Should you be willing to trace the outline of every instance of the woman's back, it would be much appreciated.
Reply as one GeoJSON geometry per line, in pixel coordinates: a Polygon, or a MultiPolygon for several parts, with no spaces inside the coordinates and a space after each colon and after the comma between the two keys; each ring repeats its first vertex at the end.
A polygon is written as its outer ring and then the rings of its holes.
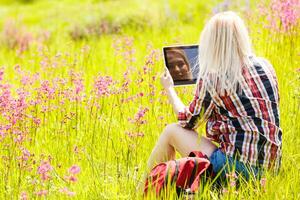
{"type": "Polygon", "coordinates": [[[212,105],[211,114],[208,118],[207,129],[207,136],[220,143],[222,150],[229,156],[236,156],[241,162],[248,162],[252,165],[257,166],[263,166],[268,168],[273,167],[277,168],[280,166],[281,150],[281,136],[282,132],[280,128],[279,119],[279,101],[277,81],[275,73],[269,62],[262,58],[251,57],[252,67],[242,67],[242,76],[237,89],[239,92],[228,95],[221,96],[216,93],[210,94],[210,98],[205,97],[205,99],[211,99],[212,105]]]}

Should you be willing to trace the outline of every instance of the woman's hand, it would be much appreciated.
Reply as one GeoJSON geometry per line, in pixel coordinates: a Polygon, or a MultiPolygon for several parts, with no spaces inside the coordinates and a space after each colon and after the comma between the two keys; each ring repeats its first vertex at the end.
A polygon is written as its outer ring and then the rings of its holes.
{"type": "Polygon", "coordinates": [[[166,67],[164,73],[162,73],[161,78],[161,83],[166,90],[170,89],[174,87],[174,83],[172,78],[167,68],[166,67]]]}
{"type": "Polygon", "coordinates": [[[174,111],[176,115],[177,115],[179,111],[184,109],[185,106],[184,105],[181,101],[179,97],[177,95],[175,90],[174,89],[174,83],[172,78],[167,68],[165,68],[165,70],[163,74],[161,76],[161,83],[166,91],[166,93],[168,97],[169,101],[172,105],[174,111]]]}

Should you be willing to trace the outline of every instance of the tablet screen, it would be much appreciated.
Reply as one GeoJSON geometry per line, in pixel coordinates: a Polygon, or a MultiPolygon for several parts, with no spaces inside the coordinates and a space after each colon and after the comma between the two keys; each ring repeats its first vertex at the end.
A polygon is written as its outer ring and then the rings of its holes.
{"type": "Polygon", "coordinates": [[[197,57],[198,59],[198,45],[181,45],[179,46],[173,46],[163,47],[163,49],[165,64],[169,71],[173,79],[174,83],[174,85],[182,85],[195,84],[198,76],[199,71],[199,67],[197,57]]]}

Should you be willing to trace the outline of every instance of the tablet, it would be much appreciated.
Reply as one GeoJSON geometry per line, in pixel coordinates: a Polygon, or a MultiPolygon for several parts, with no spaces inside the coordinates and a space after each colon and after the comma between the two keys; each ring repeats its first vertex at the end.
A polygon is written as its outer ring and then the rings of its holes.
{"type": "Polygon", "coordinates": [[[167,46],[163,47],[163,52],[165,65],[169,71],[173,79],[174,83],[174,86],[195,84],[196,83],[199,71],[198,56],[198,45],[178,45],[174,46],[167,46]]]}

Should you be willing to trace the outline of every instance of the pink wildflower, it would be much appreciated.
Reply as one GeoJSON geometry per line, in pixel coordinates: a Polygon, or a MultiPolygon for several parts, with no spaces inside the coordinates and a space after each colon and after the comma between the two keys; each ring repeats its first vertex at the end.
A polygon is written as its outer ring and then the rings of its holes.
{"type": "Polygon", "coordinates": [[[25,191],[21,192],[20,196],[20,200],[28,200],[29,199],[28,196],[27,192],[23,192],[25,191]]]}
{"type": "Polygon", "coordinates": [[[79,173],[80,171],[80,167],[76,165],[73,165],[73,166],[69,168],[69,173],[74,175],[79,173]]]}
{"type": "Polygon", "coordinates": [[[34,116],[33,121],[36,125],[40,125],[41,121],[39,118],[35,118],[34,116]]]}
{"type": "Polygon", "coordinates": [[[78,179],[77,178],[75,175],[71,175],[69,176],[65,176],[65,179],[71,182],[75,182],[73,183],[77,182],[78,179]]]}
{"type": "Polygon", "coordinates": [[[4,70],[3,68],[0,68],[0,81],[2,81],[3,80],[4,70]]]}
{"type": "Polygon", "coordinates": [[[53,170],[53,169],[49,162],[47,161],[42,161],[41,165],[38,168],[38,174],[40,174],[42,180],[45,181],[49,179],[50,179],[50,177],[49,172],[53,170]]]}
{"type": "Polygon", "coordinates": [[[272,0],[269,5],[269,7],[264,5],[260,6],[261,13],[266,16],[267,21],[268,20],[269,24],[268,28],[271,28],[272,30],[288,32],[298,25],[300,17],[300,1],[298,0],[272,0]]]}
{"type": "Polygon", "coordinates": [[[261,186],[264,187],[265,187],[266,183],[266,178],[262,178],[260,181],[261,186]]]}
{"type": "Polygon", "coordinates": [[[232,187],[236,186],[236,181],[235,180],[231,180],[230,183],[231,188],[232,187]]]}
{"type": "Polygon", "coordinates": [[[71,77],[71,81],[75,86],[75,91],[76,95],[80,93],[82,91],[83,91],[84,88],[82,74],[80,73],[74,72],[72,69],[69,73],[70,77],[71,77]]]}
{"type": "Polygon", "coordinates": [[[236,179],[237,177],[236,173],[234,172],[230,173],[226,173],[226,178],[231,178],[236,179]]]}
{"type": "Polygon", "coordinates": [[[127,132],[129,131],[125,132],[130,138],[137,137],[143,137],[144,135],[144,133],[140,132],[134,133],[136,132],[127,132]]]}
{"type": "Polygon", "coordinates": [[[54,97],[55,92],[55,88],[51,87],[49,81],[47,80],[43,81],[42,80],[41,87],[39,89],[39,93],[42,94],[46,95],[46,98],[53,99],[54,97]]]}
{"type": "Polygon", "coordinates": [[[30,152],[26,149],[24,149],[26,148],[22,149],[22,154],[21,158],[23,161],[27,161],[30,157],[31,156],[30,152]]]}
{"type": "Polygon", "coordinates": [[[134,118],[136,122],[141,122],[143,117],[145,116],[146,112],[150,111],[149,110],[148,108],[144,108],[140,107],[138,112],[136,113],[135,118],[134,118]]]}
{"type": "Polygon", "coordinates": [[[102,76],[98,75],[100,76],[96,77],[94,84],[94,88],[96,93],[98,97],[107,96],[111,95],[110,94],[110,89],[109,89],[110,87],[113,83],[112,77],[108,76],[102,76]]]}
{"type": "Polygon", "coordinates": [[[62,188],[59,190],[60,192],[65,194],[69,196],[75,196],[76,194],[77,193],[70,191],[67,187],[63,187],[65,188],[62,188]]]}
{"type": "Polygon", "coordinates": [[[224,188],[223,187],[222,192],[223,194],[228,193],[228,189],[224,188]]]}
{"type": "Polygon", "coordinates": [[[46,196],[48,194],[48,190],[41,190],[37,192],[36,191],[36,195],[41,197],[42,196],[46,196]]]}

